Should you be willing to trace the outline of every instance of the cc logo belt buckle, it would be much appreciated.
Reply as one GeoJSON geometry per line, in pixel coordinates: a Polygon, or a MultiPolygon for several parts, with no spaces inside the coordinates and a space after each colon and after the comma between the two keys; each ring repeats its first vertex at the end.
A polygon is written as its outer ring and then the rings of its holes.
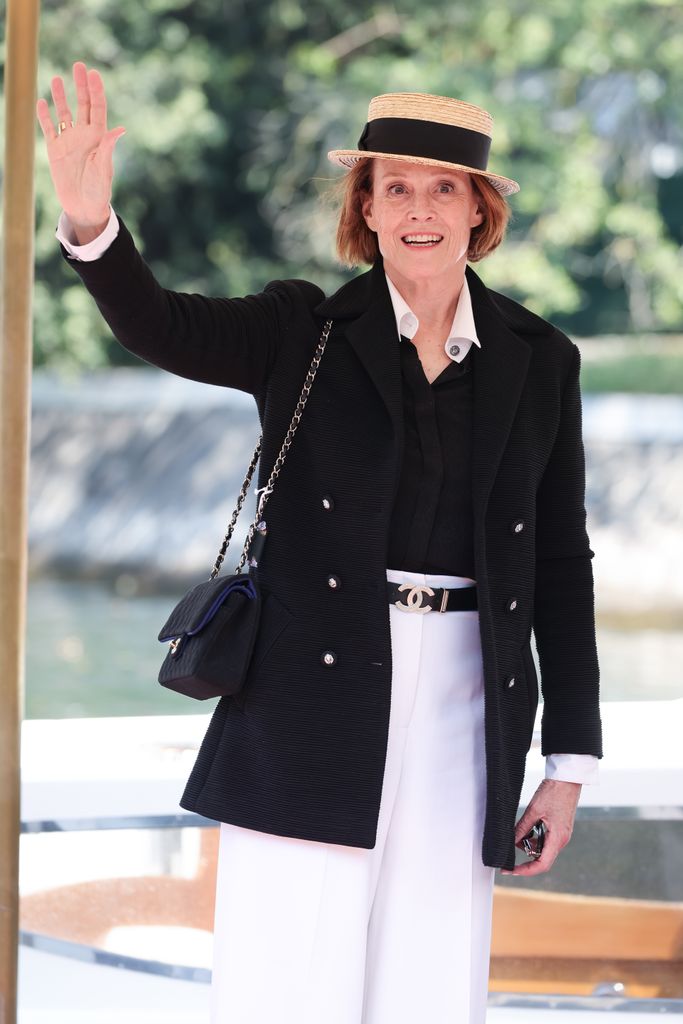
{"type": "Polygon", "coordinates": [[[422,604],[422,597],[423,593],[434,597],[434,590],[428,586],[422,585],[414,585],[405,583],[399,586],[399,591],[408,591],[407,600],[405,604],[399,600],[395,602],[396,607],[403,611],[411,612],[415,612],[423,614],[432,611],[431,606],[422,604]]]}

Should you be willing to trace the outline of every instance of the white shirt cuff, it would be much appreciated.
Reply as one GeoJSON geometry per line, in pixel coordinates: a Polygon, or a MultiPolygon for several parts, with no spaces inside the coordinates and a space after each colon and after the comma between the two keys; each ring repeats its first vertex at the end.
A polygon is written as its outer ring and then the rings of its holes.
{"type": "Polygon", "coordinates": [[[546,756],[545,773],[545,778],[549,779],[586,784],[598,784],[598,757],[594,755],[570,753],[559,753],[546,756]]]}
{"type": "Polygon", "coordinates": [[[71,258],[86,261],[93,261],[100,257],[112,243],[118,234],[119,230],[118,218],[110,204],[110,214],[108,223],[102,232],[93,240],[83,245],[76,244],[72,223],[65,211],[61,212],[55,234],[57,238],[62,244],[71,258]]]}

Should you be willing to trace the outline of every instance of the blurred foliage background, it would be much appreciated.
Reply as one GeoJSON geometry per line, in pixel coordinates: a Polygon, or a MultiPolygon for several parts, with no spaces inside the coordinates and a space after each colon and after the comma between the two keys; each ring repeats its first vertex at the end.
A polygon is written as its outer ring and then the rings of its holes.
{"type": "MultiPolygon", "coordinates": [[[[480,0],[476,5],[430,0],[425,6],[401,0],[390,5],[344,0],[85,0],[78,3],[42,0],[38,94],[50,99],[50,76],[62,74],[75,112],[72,63],[80,59],[101,71],[108,97],[109,127],[124,125],[128,132],[116,146],[113,205],[130,227],[147,262],[166,288],[236,296],[259,290],[273,277],[309,277],[330,292],[351,275],[337,264],[333,255],[334,213],[320,201],[328,182],[344,173],[326,160],[327,149],[356,145],[372,94],[393,91],[424,91],[456,96],[485,107],[495,118],[490,167],[521,182],[521,192],[510,199],[514,217],[502,249],[475,267],[487,284],[518,299],[572,335],[670,334],[682,328],[683,158],[683,6],[675,0],[547,0],[542,7],[527,0],[480,0]]],[[[65,369],[127,363],[133,359],[114,341],[84,287],[62,260],[54,235],[59,209],[52,187],[42,135],[37,120],[35,363],[65,369]]],[[[680,357],[673,371],[683,388],[680,357]]]]}

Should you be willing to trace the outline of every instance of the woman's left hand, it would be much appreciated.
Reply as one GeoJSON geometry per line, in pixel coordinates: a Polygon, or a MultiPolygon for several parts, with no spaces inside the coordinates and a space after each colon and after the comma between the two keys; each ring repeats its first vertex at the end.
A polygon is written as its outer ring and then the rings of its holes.
{"type": "Polygon", "coordinates": [[[581,791],[581,783],[576,783],[547,779],[543,779],[515,828],[515,846],[522,848],[522,839],[539,819],[545,823],[546,833],[541,856],[536,859],[531,859],[515,866],[513,870],[501,869],[501,873],[527,876],[539,874],[549,870],[560,851],[569,841],[572,834],[577,805],[581,791]]]}

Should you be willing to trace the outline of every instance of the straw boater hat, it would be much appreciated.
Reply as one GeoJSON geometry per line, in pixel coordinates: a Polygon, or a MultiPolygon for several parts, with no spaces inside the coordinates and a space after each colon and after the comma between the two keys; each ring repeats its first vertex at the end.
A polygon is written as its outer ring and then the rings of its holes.
{"type": "Polygon", "coordinates": [[[332,150],[327,153],[329,161],[351,168],[364,157],[376,157],[463,170],[487,178],[502,196],[519,192],[518,182],[486,170],[492,135],[492,116],[484,109],[454,98],[421,93],[393,93],[376,96],[370,101],[367,121],[355,150],[332,150]]]}

